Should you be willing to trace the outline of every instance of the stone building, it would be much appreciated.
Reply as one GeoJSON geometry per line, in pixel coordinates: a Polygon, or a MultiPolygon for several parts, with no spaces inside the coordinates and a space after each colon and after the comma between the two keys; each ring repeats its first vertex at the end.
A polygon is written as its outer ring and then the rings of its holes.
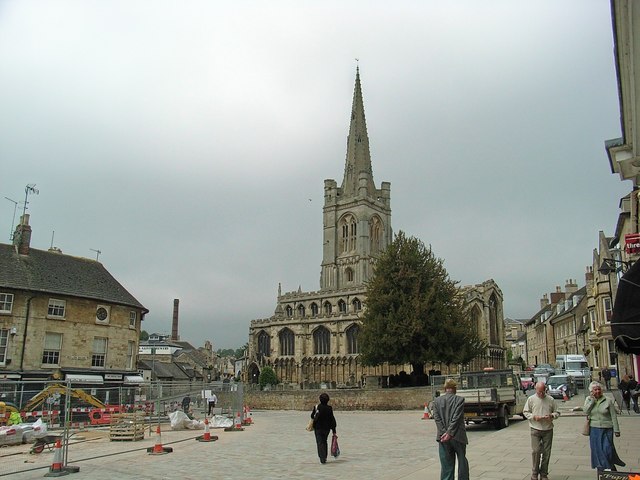
{"type": "MultiPolygon", "coordinates": [[[[280,382],[298,385],[360,386],[367,376],[387,376],[411,371],[409,366],[384,365],[376,367],[362,367],[359,357],[358,334],[366,301],[366,283],[372,276],[376,256],[392,242],[390,182],[382,182],[379,189],[374,183],[359,71],[357,70],[353,97],[344,173],[340,187],[333,178],[324,182],[322,259],[319,290],[307,292],[301,290],[283,293],[279,285],[275,311],[272,317],[250,321],[249,346],[244,375],[249,382],[256,383],[261,368],[266,365],[273,367],[280,382]]],[[[496,366],[503,365],[505,357],[502,303],[502,294],[493,280],[467,289],[463,292],[472,304],[477,327],[493,344],[489,355],[496,366]]]]}
{"type": "Polygon", "coordinates": [[[0,244],[0,379],[23,380],[66,380],[97,385],[121,385],[140,381],[136,367],[141,322],[148,310],[113,277],[99,261],[66,255],[56,248],[46,251],[30,248],[31,232],[28,215],[23,215],[14,235],[13,245],[0,244]]]}

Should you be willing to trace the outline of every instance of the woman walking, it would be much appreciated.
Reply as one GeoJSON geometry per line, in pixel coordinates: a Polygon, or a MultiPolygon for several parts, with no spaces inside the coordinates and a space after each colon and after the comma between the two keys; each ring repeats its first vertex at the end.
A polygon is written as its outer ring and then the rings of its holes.
{"type": "Polygon", "coordinates": [[[616,472],[616,465],[625,467],[625,463],[619,458],[615,448],[613,437],[620,437],[620,431],[614,403],[603,395],[603,385],[595,381],[589,385],[590,394],[585,400],[583,409],[590,421],[590,430],[589,435],[591,455],[591,467],[600,470],[609,469],[616,472]]]}
{"type": "Polygon", "coordinates": [[[318,456],[322,464],[326,463],[328,452],[328,447],[327,442],[329,431],[336,433],[336,421],[334,416],[332,407],[328,405],[329,399],[329,395],[323,392],[319,397],[320,403],[314,407],[311,415],[312,416],[318,456]]]}

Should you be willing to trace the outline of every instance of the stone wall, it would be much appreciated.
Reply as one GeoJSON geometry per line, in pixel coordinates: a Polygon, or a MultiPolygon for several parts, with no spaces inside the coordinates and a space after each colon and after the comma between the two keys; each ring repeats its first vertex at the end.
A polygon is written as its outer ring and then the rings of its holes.
{"type": "Polygon", "coordinates": [[[318,402],[318,398],[321,393],[327,393],[330,397],[330,404],[337,410],[423,410],[425,404],[432,400],[431,387],[413,387],[407,388],[373,389],[299,390],[285,391],[244,391],[244,403],[252,409],[275,410],[310,410],[318,402]]]}

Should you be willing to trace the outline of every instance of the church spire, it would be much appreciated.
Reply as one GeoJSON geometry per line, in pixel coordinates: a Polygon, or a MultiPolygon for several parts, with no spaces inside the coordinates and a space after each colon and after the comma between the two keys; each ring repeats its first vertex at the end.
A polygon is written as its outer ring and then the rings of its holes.
{"type": "Polygon", "coordinates": [[[344,176],[342,186],[343,194],[348,196],[367,195],[373,196],[375,193],[375,187],[373,179],[369,142],[366,125],[359,71],[359,67],[357,67],[349,133],[347,144],[347,150],[344,176]]]}

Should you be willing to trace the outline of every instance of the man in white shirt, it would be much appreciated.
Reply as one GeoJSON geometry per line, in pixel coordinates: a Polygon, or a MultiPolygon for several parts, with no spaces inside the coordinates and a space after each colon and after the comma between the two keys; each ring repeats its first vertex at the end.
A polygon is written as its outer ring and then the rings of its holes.
{"type": "Polygon", "coordinates": [[[544,382],[538,382],[535,386],[536,393],[528,398],[525,404],[523,414],[528,419],[531,430],[532,460],[533,464],[531,480],[548,480],[548,470],[553,438],[553,420],[559,417],[559,413],[556,408],[556,404],[554,399],[546,393],[546,386],[544,382]]]}
{"type": "Polygon", "coordinates": [[[208,416],[211,416],[212,412],[215,407],[218,400],[216,395],[212,392],[210,392],[210,394],[207,399],[208,403],[208,416]]]}

